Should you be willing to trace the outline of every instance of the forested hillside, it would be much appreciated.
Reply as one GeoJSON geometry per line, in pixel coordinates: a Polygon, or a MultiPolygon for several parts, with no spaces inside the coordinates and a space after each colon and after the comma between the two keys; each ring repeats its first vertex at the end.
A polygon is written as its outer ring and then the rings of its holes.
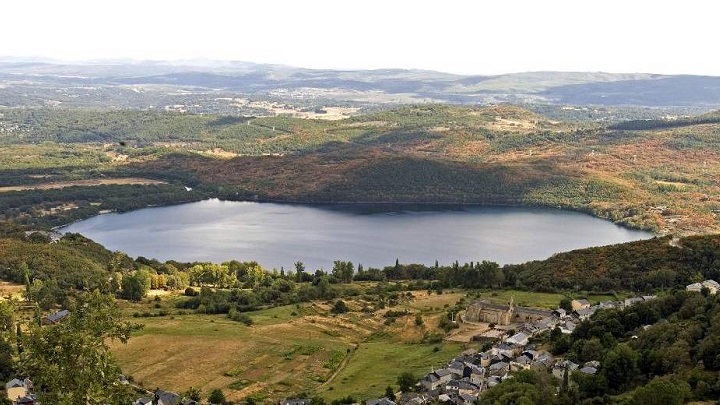
{"type": "Polygon", "coordinates": [[[98,111],[57,109],[4,110],[0,122],[0,164],[0,205],[6,218],[42,225],[57,225],[105,210],[123,210],[216,197],[228,199],[315,202],[406,202],[538,205],[580,210],[630,226],[667,234],[694,234],[720,230],[717,212],[720,208],[720,147],[716,114],[672,120],[636,121],[605,128],[595,123],[554,121],[519,107],[504,105],[472,108],[444,105],[426,105],[405,107],[334,121],[311,120],[286,117],[235,117],[142,111],[98,111]],[[78,180],[95,180],[98,189],[72,183],[78,180]],[[55,188],[43,192],[22,190],[35,187],[55,188]]]}

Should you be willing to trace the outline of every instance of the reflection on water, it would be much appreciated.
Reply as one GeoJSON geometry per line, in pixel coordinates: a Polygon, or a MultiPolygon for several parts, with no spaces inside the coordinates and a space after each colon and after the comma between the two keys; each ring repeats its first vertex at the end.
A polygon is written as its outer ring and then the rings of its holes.
{"type": "Polygon", "coordinates": [[[102,215],[65,227],[64,232],[79,232],[113,250],[121,250],[133,256],[143,256],[160,260],[199,261],[256,260],[265,267],[291,269],[296,261],[302,261],[310,271],[318,268],[331,269],[333,260],[349,260],[358,265],[380,267],[394,264],[397,257],[402,263],[423,263],[428,264],[490,260],[502,263],[516,263],[548,257],[555,253],[585,247],[612,244],[652,237],[648,233],[626,229],[582,213],[538,208],[377,204],[339,205],[299,205],[208,200],[201,202],[165,207],[143,209],[129,213],[102,215]]]}

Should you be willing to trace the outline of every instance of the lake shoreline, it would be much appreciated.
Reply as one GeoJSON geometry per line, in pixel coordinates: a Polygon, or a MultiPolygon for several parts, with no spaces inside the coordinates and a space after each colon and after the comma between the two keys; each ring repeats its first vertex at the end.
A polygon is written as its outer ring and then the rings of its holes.
{"type": "Polygon", "coordinates": [[[114,250],[121,250],[131,255],[186,261],[256,260],[266,266],[290,268],[297,259],[322,269],[331,266],[333,260],[348,260],[366,265],[384,265],[399,258],[404,262],[423,263],[488,260],[508,264],[542,259],[559,252],[655,237],[652,233],[625,228],[583,212],[548,207],[441,203],[437,204],[406,202],[319,203],[311,204],[292,201],[242,201],[214,198],[187,204],[159,206],[107,216],[102,215],[58,229],[62,232],[78,232],[114,250]]]}
{"type": "Polygon", "coordinates": [[[113,210],[106,212],[100,212],[84,217],[78,218],[70,222],[51,227],[51,230],[56,231],[82,221],[101,215],[112,213],[128,213],[148,208],[167,207],[193,203],[203,201],[213,200],[239,202],[269,203],[314,206],[338,206],[347,205],[368,206],[372,205],[383,206],[394,205],[441,206],[479,207],[535,208],[577,212],[610,222],[618,226],[629,230],[640,231],[651,233],[655,236],[666,236],[655,229],[636,227],[626,223],[614,221],[609,218],[598,215],[590,209],[581,207],[563,206],[554,206],[539,204],[485,203],[459,202],[441,201],[443,202],[415,201],[333,201],[258,198],[251,199],[247,198],[223,198],[216,196],[209,196],[199,200],[189,200],[148,205],[143,207],[123,211],[113,210]]]}

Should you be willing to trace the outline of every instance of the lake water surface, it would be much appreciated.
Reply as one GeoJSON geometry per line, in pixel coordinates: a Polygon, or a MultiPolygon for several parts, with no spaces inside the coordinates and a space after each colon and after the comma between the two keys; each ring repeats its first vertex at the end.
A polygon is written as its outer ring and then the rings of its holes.
{"type": "Polygon", "coordinates": [[[505,264],[546,258],[555,253],[586,247],[619,243],[653,237],[649,233],[623,228],[611,223],[582,213],[540,208],[456,206],[383,205],[304,205],[207,200],[183,205],[143,209],[127,213],[102,215],[64,227],[63,232],[78,232],[102,244],[109,249],[123,251],[132,256],[142,256],[164,260],[220,262],[235,259],[242,261],[257,260],[263,267],[293,269],[293,263],[300,260],[310,272],[320,268],[331,269],[333,260],[350,260],[356,265],[379,267],[394,264],[397,257],[401,263],[448,264],[457,260],[461,263],[473,261],[490,260],[505,264]]]}

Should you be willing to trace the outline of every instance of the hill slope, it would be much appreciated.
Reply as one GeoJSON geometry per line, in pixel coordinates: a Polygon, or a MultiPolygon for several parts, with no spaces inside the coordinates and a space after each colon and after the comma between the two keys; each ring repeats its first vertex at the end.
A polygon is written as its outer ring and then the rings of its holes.
{"type": "Polygon", "coordinates": [[[476,108],[441,105],[412,106],[335,121],[308,120],[285,117],[245,118],[156,112],[64,110],[8,110],[0,120],[0,127],[9,128],[1,136],[0,162],[6,167],[0,173],[3,184],[18,186],[90,178],[142,178],[170,183],[142,188],[107,187],[107,195],[82,189],[47,192],[45,200],[36,193],[0,193],[0,206],[17,217],[31,211],[27,204],[43,202],[48,210],[52,201],[68,201],[86,210],[137,208],[142,205],[193,200],[205,197],[313,202],[413,202],[540,205],[581,210],[627,225],[666,233],[689,234],[720,231],[717,212],[720,208],[720,142],[720,124],[713,114],[686,119],[642,121],[606,128],[593,124],[557,122],[519,107],[504,105],[476,108]]]}
{"type": "Polygon", "coordinates": [[[436,101],[460,103],[533,102],[573,104],[665,106],[718,106],[720,78],[700,76],[675,76],[644,74],[615,74],[599,72],[533,72],[487,76],[466,76],[419,70],[386,69],[350,71],[311,69],[241,62],[207,61],[154,62],[150,61],[101,61],[78,63],[50,61],[29,61],[8,59],[0,62],[0,94],[6,106],[39,106],[58,103],[69,106],[96,107],[149,107],[183,105],[188,107],[200,104],[208,111],[230,110],[218,98],[232,98],[241,95],[268,96],[288,102],[356,102],[361,103],[390,102],[394,103],[436,101]]]}

